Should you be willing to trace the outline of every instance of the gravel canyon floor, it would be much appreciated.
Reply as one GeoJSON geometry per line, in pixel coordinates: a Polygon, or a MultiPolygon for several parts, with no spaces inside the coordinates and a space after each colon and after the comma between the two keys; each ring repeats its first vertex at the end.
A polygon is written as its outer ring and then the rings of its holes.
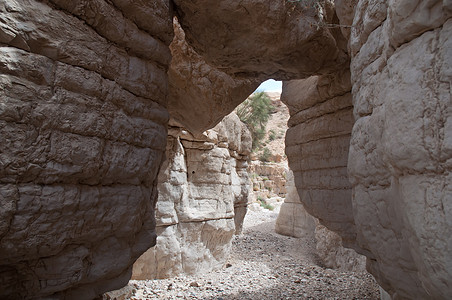
{"type": "Polygon", "coordinates": [[[249,210],[245,218],[243,234],[235,238],[228,263],[220,270],[197,276],[183,276],[169,279],[157,280],[131,281],[129,285],[134,289],[132,300],[143,299],[265,299],[379,299],[378,285],[370,274],[366,273],[346,272],[324,268],[316,262],[314,241],[308,239],[287,237],[275,233],[274,228],[277,212],[257,209],[257,211],[249,210]]]}

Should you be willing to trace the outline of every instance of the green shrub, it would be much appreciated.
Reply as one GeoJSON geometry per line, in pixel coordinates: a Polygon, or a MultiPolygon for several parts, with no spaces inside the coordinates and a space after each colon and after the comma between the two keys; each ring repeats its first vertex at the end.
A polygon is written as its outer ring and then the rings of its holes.
{"type": "Polygon", "coordinates": [[[266,209],[273,211],[274,209],[274,207],[272,205],[268,204],[263,200],[260,200],[260,206],[266,209]]]}
{"type": "Polygon", "coordinates": [[[263,151],[259,157],[259,160],[262,162],[269,162],[272,155],[271,151],[267,148],[265,147],[263,150],[263,151]]]}
{"type": "Polygon", "coordinates": [[[272,109],[271,100],[264,92],[259,92],[252,95],[241,104],[237,108],[236,112],[241,121],[245,123],[249,129],[251,133],[252,137],[252,148],[253,150],[257,149],[260,145],[262,140],[265,136],[266,133],[265,128],[269,118],[269,115],[272,109]]]}
{"type": "Polygon", "coordinates": [[[276,132],[274,130],[270,130],[269,133],[269,135],[268,140],[271,141],[275,140],[276,138],[276,132]]]}

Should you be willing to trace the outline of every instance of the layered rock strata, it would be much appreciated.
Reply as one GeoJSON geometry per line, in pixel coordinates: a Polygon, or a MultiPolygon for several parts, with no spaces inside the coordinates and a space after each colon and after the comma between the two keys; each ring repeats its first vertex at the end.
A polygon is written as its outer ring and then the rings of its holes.
{"type": "MultiPolygon", "coordinates": [[[[452,151],[450,95],[451,69],[451,1],[422,1],[336,0],[336,14],[344,27],[336,29],[327,24],[337,22],[331,1],[319,1],[320,6],[303,7],[286,1],[175,1],[176,10],[190,44],[210,65],[234,77],[296,79],[321,74],[310,79],[314,85],[304,98],[294,92],[292,106],[293,127],[287,141],[300,195],[307,209],[329,228],[340,234],[344,242],[367,256],[369,269],[393,298],[447,299],[452,297],[451,234],[451,162],[452,151]],[[335,80],[350,77],[336,75],[348,62],[346,48],[351,56],[351,76],[355,123],[351,118],[347,102],[339,99],[350,90],[340,87],[337,94],[335,80]],[[352,183],[352,191],[347,190],[343,159],[349,145],[348,173],[352,183]],[[315,82],[329,77],[335,78],[329,87],[315,82]],[[350,145],[344,142],[354,122],[350,145]],[[337,138],[338,149],[329,146],[337,138]],[[349,39],[348,48],[340,31],[349,39]],[[313,161],[302,160],[305,154],[313,161]]],[[[152,210],[155,197],[155,180],[166,144],[168,84],[167,70],[171,56],[168,46],[172,39],[172,13],[169,1],[123,1],[12,0],[0,2],[1,98],[0,173],[0,254],[2,298],[41,296],[88,298],[123,284],[130,274],[130,263],[154,241],[152,210]]],[[[199,116],[198,123],[214,124],[220,117],[199,116]]],[[[287,84],[288,92],[298,89],[287,84]]]]}
{"type": "Polygon", "coordinates": [[[181,128],[172,127],[169,132],[166,155],[167,159],[160,170],[158,187],[159,195],[156,208],[157,244],[142,255],[134,265],[133,279],[148,279],[173,277],[180,274],[193,274],[222,267],[227,259],[234,233],[241,230],[248,198],[249,180],[246,170],[248,157],[251,149],[251,136],[246,126],[232,113],[215,127],[201,135],[193,135],[181,128]]]}
{"type": "Polygon", "coordinates": [[[289,128],[286,134],[286,152],[291,170],[294,172],[296,186],[301,200],[309,213],[319,219],[320,223],[341,235],[345,245],[353,245],[356,235],[351,198],[351,187],[347,173],[347,163],[351,131],[353,124],[353,116],[352,97],[350,91],[350,73],[346,70],[334,74],[321,76],[314,76],[304,80],[293,81],[284,83],[282,101],[288,105],[291,116],[288,123],[289,128]]]}
{"type": "Polygon", "coordinates": [[[46,1],[21,0],[0,2],[0,278],[0,298],[5,299],[46,297],[72,299],[90,299],[106,291],[124,286],[130,278],[132,264],[144,251],[155,243],[153,210],[157,194],[156,177],[165,151],[168,114],[165,108],[168,91],[167,69],[171,57],[169,47],[172,36],[169,0],[152,4],[118,1],[46,1]],[[152,24],[135,22],[138,11],[142,11],[153,20],[152,24]],[[128,6],[120,12],[118,6],[128,6]]]}
{"type": "Polygon", "coordinates": [[[348,164],[348,169],[353,188],[353,207],[359,251],[368,257],[368,268],[387,292],[395,299],[448,299],[452,297],[452,189],[450,172],[452,167],[452,116],[451,93],[452,71],[452,1],[363,1],[341,1],[343,6],[354,7],[354,17],[337,11],[343,23],[351,25],[349,48],[351,56],[351,73],[355,122],[353,129],[348,164]]]}
{"type": "Polygon", "coordinates": [[[287,192],[286,181],[287,163],[271,163],[267,162],[263,163],[259,161],[252,161],[249,166],[248,171],[251,177],[253,186],[253,190],[256,198],[262,197],[263,198],[280,197],[284,198],[287,192]]]}

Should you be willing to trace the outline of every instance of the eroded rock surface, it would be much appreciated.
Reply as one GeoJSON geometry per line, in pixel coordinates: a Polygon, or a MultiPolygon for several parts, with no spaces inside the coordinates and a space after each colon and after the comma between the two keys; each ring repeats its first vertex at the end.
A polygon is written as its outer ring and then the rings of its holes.
{"type": "Polygon", "coordinates": [[[195,274],[220,268],[224,265],[229,254],[234,233],[241,230],[247,204],[250,182],[246,171],[248,158],[251,148],[251,135],[245,126],[234,113],[226,117],[214,128],[201,135],[193,135],[183,129],[175,127],[170,128],[166,155],[167,159],[160,170],[158,188],[159,196],[156,208],[157,245],[142,255],[134,265],[133,279],[169,278],[182,274],[195,274]]]}
{"type": "Polygon", "coordinates": [[[283,204],[281,206],[275,225],[275,231],[280,234],[315,241],[316,255],[322,265],[328,268],[360,272],[365,272],[365,256],[357,254],[354,250],[343,247],[342,238],[336,233],[331,231],[327,228],[319,223],[319,221],[308,213],[304,207],[302,202],[299,197],[298,192],[295,186],[293,171],[289,170],[287,174],[287,188],[288,192],[283,204]]]}
{"type": "Polygon", "coordinates": [[[344,5],[356,3],[353,19],[340,17],[351,22],[350,51],[352,56],[351,73],[353,88],[354,114],[356,119],[351,139],[348,169],[353,188],[353,208],[357,233],[357,243],[361,252],[367,256],[369,269],[383,287],[396,299],[447,299],[452,297],[452,259],[452,195],[451,182],[452,140],[451,93],[452,71],[452,3],[448,1],[343,1],[344,5]]]}
{"type": "MultiPolygon", "coordinates": [[[[451,170],[452,149],[451,94],[452,5],[450,1],[423,1],[337,0],[336,14],[345,27],[332,29],[323,25],[337,22],[331,1],[321,1],[322,6],[304,8],[286,1],[231,1],[175,0],[176,11],[191,45],[213,69],[218,69],[233,77],[294,79],[317,75],[302,82],[286,84],[286,102],[291,110],[292,122],[287,138],[287,153],[296,177],[296,184],[305,207],[325,225],[340,234],[345,244],[367,255],[369,269],[379,282],[394,298],[447,299],[452,297],[451,170]],[[349,77],[346,73],[348,58],[345,49],[349,49],[354,120],[351,115],[349,77]],[[341,33],[349,39],[348,48],[341,33]]],[[[0,3],[0,82],[1,88],[0,125],[0,280],[2,297],[41,297],[91,298],[104,291],[124,285],[131,273],[130,265],[155,239],[152,207],[156,197],[155,181],[166,144],[168,85],[169,45],[172,39],[172,10],[169,1],[111,0],[76,1],[58,0],[11,0],[0,3]]],[[[213,116],[199,116],[199,128],[216,123],[226,110],[213,116]]],[[[200,78],[211,72],[200,63],[200,78]]]]}
{"type": "Polygon", "coordinates": [[[241,77],[266,79],[270,78],[287,79],[304,78],[317,73],[328,72],[348,63],[348,56],[346,52],[346,42],[339,30],[322,25],[338,22],[334,10],[333,1],[318,1],[319,5],[310,0],[307,6],[302,2],[281,0],[271,1],[252,0],[242,1],[235,1],[223,0],[214,2],[205,0],[175,0],[179,20],[186,33],[187,39],[197,52],[203,56],[205,60],[229,74],[241,77]]]}
{"type": "Polygon", "coordinates": [[[239,79],[229,75],[208,64],[185,40],[185,34],[175,17],[174,22],[175,37],[170,47],[172,55],[171,65],[169,71],[170,94],[168,104],[168,108],[172,118],[177,121],[190,131],[196,133],[201,133],[206,130],[213,127],[249,96],[259,85],[261,81],[253,78],[249,79],[239,79]]]}
{"type": "Polygon", "coordinates": [[[353,245],[356,235],[351,198],[351,187],[347,173],[347,162],[351,132],[353,124],[353,116],[352,97],[350,91],[350,74],[347,70],[335,74],[320,76],[314,76],[304,80],[286,82],[283,88],[282,101],[288,105],[291,116],[288,124],[289,128],[286,134],[286,152],[291,170],[293,170],[297,189],[307,211],[331,230],[340,233],[345,244],[353,245]]]}
{"type": "Polygon", "coordinates": [[[23,0],[0,2],[0,213],[0,299],[43,297],[51,295],[55,298],[78,299],[90,299],[106,291],[124,286],[130,278],[132,264],[140,254],[155,243],[153,208],[156,197],[155,182],[166,144],[168,114],[165,108],[168,91],[166,73],[170,58],[169,42],[172,35],[168,1],[159,1],[158,5],[129,3],[127,12],[121,12],[109,1],[57,1],[43,2],[23,0]],[[139,27],[132,20],[136,10],[147,10],[159,26],[139,27]]]}

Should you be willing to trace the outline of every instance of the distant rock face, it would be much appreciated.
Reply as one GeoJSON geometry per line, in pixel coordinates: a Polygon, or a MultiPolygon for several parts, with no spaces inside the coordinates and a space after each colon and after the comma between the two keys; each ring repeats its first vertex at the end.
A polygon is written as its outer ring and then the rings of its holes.
{"type": "Polygon", "coordinates": [[[248,171],[251,177],[253,186],[253,190],[256,198],[260,197],[264,198],[279,197],[285,197],[287,192],[286,181],[287,163],[263,163],[259,161],[252,161],[249,166],[248,171]]]}
{"type": "Polygon", "coordinates": [[[246,211],[249,187],[249,177],[246,171],[248,158],[251,148],[251,136],[247,128],[234,113],[227,117],[214,128],[201,135],[193,135],[182,129],[176,127],[170,128],[166,155],[167,159],[160,170],[158,187],[159,195],[156,209],[157,245],[142,255],[134,265],[133,279],[148,279],[173,277],[182,273],[193,274],[219,268],[224,265],[229,253],[233,236],[236,231],[240,231],[246,211]]]}
{"type": "Polygon", "coordinates": [[[154,213],[153,209],[156,198],[156,178],[165,150],[167,131],[168,113],[165,108],[168,91],[167,69],[171,56],[169,46],[172,36],[169,0],[150,4],[139,1],[46,1],[23,0],[19,1],[1,1],[0,6],[0,255],[0,298],[5,299],[50,297],[70,299],[92,299],[103,292],[124,286],[130,278],[132,264],[144,251],[155,243],[154,213]],[[140,11],[153,19],[152,23],[139,23],[134,19],[140,11]]]}

